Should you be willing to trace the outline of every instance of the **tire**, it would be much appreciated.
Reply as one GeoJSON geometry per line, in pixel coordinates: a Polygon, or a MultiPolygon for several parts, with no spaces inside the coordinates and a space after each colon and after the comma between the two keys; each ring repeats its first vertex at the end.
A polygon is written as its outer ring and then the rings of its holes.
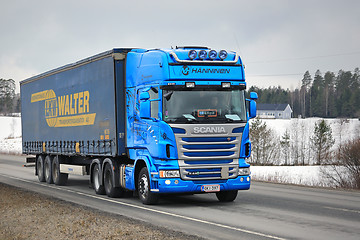
{"type": "Polygon", "coordinates": [[[148,205],[152,205],[157,203],[159,198],[159,195],[150,191],[150,180],[147,168],[145,167],[143,167],[140,172],[138,178],[138,194],[140,199],[143,204],[148,205]]]}
{"type": "Polygon", "coordinates": [[[52,171],[53,181],[55,185],[66,185],[67,183],[68,178],[68,174],[60,172],[60,165],[61,161],[60,160],[60,156],[56,156],[53,158],[52,165],[52,171]]]}
{"type": "Polygon", "coordinates": [[[237,190],[233,190],[231,191],[225,191],[217,192],[216,195],[219,201],[222,202],[231,202],[235,200],[237,196],[238,192],[237,190]]]}
{"type": "Polygon", "coordinates": [[[45,182],[46,180],[45,181],[44,168],[44,159],[42,155],[39,155],[36,160],[36,165],[37,175],[40,182],[45,182]]]}
{"type": "Polygon", "coordinates": [[[49,155],[48,154],[45,158],[44,165],[44,173],[45,179],[48,184],[52,184],[53,183],[52,168],[52,163],[53,157],[49,155]]]}
{"type": "Polygon", "coordinates": [[[112,198],[123,197],[124,195],[124,191],[123,189],[119,187],[115,187],[115,185],[113,181],[114,177],[114,173],[112,168],[110,164],[106,164],[105,166],[104,173],[104,185],[105,191],[107,196],[112,198]]]}
{"type": "Polygon", "coordinates": [[[103,185],[101,185],[101,173],[100,166],[99,164],[95,164],[94,168],[93,168],[91,176],[92,178],[92,184],[94,188],[96,194],[101,195],[105,195],[105,190],[103,185]]]}

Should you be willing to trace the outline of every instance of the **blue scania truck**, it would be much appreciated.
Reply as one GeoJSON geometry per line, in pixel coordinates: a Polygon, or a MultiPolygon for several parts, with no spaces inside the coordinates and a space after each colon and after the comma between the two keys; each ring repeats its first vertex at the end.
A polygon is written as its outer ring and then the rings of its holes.
{"type": "Polygon", "coordinates": [[[246,84],[242,59],[234,52],[210,49],[205,47],[177,47],[173,49],[131,49],[117,48],[21,81],[22,125],[23,153],[30,155],[26,160],[35,162],[35,172],[40,182],[54,183],[58,185],[66,185],[69,174],[90,175],[90,183],[97,194],[105,194],[111,197],[120,197],[131,191],[145,204],[155,204],[161,194],[178,193],[199,193],[214,192],[220,201],[234,201],[239,190],[246,190],[250,188],[250,167],[246,160],[250,155],[251,147],[249,136],[249,119],[255,117],[257,93],[250,93],[250,99],[245,99],[246,84]]]}

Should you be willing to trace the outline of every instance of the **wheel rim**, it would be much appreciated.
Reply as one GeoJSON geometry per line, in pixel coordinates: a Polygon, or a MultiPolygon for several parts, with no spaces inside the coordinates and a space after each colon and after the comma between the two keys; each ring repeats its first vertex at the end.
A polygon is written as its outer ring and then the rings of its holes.
{"type": "Polygon", "coordinates": [[[148,179],[146,175],[147,174],[143,174],[140,179],[139,186],[139,194],[144,200],[147,197],[148,193],[148,179]]]}

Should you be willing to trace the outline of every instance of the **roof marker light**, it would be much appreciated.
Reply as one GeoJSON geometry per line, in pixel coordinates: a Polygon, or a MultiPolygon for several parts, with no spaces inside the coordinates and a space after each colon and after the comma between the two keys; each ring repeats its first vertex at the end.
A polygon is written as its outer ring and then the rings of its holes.
{"type": "Polygon", "coordinates": [[[207,52],[204,50],[200,50],[199,53],[199,58],[203,60],[206,59],[207,55],[207,52]]]}
{"type": "Polygon", "coordinates": [[[226,59],[228,54],[227,53],[225,50],[221,50],[219,53],[219,56],[221,60],[222,60],[226,59]]]}
{"type": "Polygon", "coordinates": [[[196,58],[197,57],[197,53],[196,50],[190,50],[188,53],[188,57],[192,60],[196,58]]]}
{"type": "Polygon", "coordinates": [[[209,58],[212,60],[216,59],[217,55],[217,52],[215,50],[211,50],[209,53],[209,58]]]}

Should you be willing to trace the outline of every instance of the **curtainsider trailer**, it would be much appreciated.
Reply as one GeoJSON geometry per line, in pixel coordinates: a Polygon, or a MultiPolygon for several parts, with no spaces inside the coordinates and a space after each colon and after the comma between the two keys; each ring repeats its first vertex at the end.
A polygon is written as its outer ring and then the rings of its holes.
{"type": "Polygon", "coordinates": [[[250,166],[245,160],[250,156],[251,146],[249,138],[249,119],[256,116],[256,93],[250,93],[250,99],[245,99],[246,84],[243,65],[241,59],[235,52],[219,51],[203,47],[178,47],[174,49],[114,49],[21,81],[22,125],[23,153],[36,156],[35,172],[40,182],[54,183],[58,185],[65,185],[69,174],[90,175],[90,183],[97,194],[106,194],[110,197],[120,197],[132,190],[144,204],[155,204],[162,193],[197,193],[214,192],[220,201],[234,201],[239,190],[246,190],[250,188],[250,166]]]}

